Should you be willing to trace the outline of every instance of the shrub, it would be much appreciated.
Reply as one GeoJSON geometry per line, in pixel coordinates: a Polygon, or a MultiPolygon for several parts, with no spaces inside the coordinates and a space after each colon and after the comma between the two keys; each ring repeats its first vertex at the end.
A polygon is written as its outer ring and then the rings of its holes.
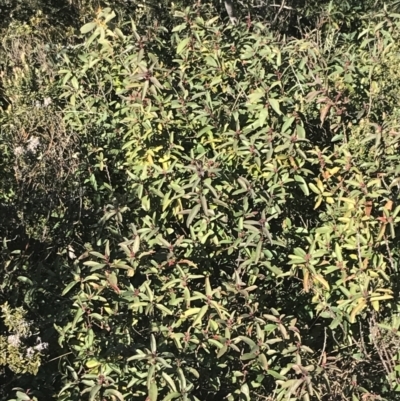
{"type": "MultiPolygon", "coordinates": [[[[0,115],[5,131],[0,143],[5,152],[1,197],[11,214],[2,227],[2,290],[12,306],[24,303],[49,342],[49,361],[37,370],[43,355],[37,352],[32,393],[17,387],[17,399],[44,398],[53,390],[57,399],[196,400],[328,400],[394,398],[399,390],[397,294],[399,154],[397,82],[398,15],[387,11],[365,14],[363,19],[348,14],[345,26],[338,26],[338,12],[351,6],[332,4],[317,28],[302,36],[283,38],[265,24],[250,19],[236,26],[226,25],[213,16],[206,3],[182,10],[176,5],[147,27],[143,25],[152,8],[137,16],[141,24],[118,18],[110,8],[101,9],[81,28],[82,44],[46,48],[26,26],[9,42],[17,52],[4,64],[4,98],[12,105],[0,115]]],[[[0,345],[9,353],[9,336],[16,335],[9,316],[23,320],[23,309],[7,309],[8,328],[0,345]]],[[[315,20],[311,2],[304,3],[310,20],[315,20]]],[[[27,367],[14,361],[15,378],[27,367]]],[[[290,21],[294,13],[279,14],[279,21],[290,21]]],[[[11,350],[24,359],[26,346],[11,350]]]]}
{"type": "Polygon", "coordinates": [[[395,23],[388,30],[377,15],[377,24],[367,28],[362,35],[381,30],[385,34],[366,39],[355,50],[339,29],[320,39],[279,41],[260,24],[240,29],[218,25],[217,19],[206,21],[188,11],[174,14],[183,21],[174,28],[170,42],[159,40],[163,27],[153,26],[141,37],[134,26],[109,29],[107,24],[115,15],[108,8],[81,29],[88,37],[84,47],[69,55],[63,71],[64,97],[70,101],[65,120],[77,130],[91,137],[87,150],[93,158],[91,184],[102,199],[109,199],[95,240],[75,264],[75,276],[64,292],[72,295],[75,311],[67,326],[58,328],[60,340],[73,350],[74,358],[66,361],[64,398],[79,397],[73,381],[80,380],[92,399],[97,394],[129,399],[257,399],[357,398],[386,386],[388,392],[397,389],[393,356],[382,355],[383,321],[393,315],[393,283],[389,276],[396,273],[394,240],[399,208],[394,207],[397,177],[392,161],[397,159],[398,135],[391,130],[397,121],[395,115],[382,133],[372,131],[382,120],[384,107],[396,110],[395,104],[380,96],[372,59],[366,59],[366,44],[379,54],[394,45],[395,23]],[[369,144],[372,136],[380,150],[378,163],[369,144]],[[331,47],[332,33],[337,45],[331,47]],[[340,378],[337,368],[346,373],[340,378]]]}

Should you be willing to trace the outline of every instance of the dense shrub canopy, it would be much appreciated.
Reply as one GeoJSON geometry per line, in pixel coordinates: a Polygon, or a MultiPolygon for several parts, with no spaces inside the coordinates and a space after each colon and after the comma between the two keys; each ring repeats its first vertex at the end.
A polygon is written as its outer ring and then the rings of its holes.
{"type": "Polygon", "coordinates": [[[245,7],[235,1],[239,24],[230,24],[222,4],[207,2],[118,2],[96,6],[84,1],[44,6],[39,0],[34,12],[23,3],[6,2],[7,20],[2,26],[0,89],[1,158],[0,199],[1,219],[0,368],[2,399],[118,400],[353,400],[394,399],[400,390],[398,273],[400,205],[399,61],[400,17],[395,6],[372,2],[341,2],[289,1],[279,4],[253,0],[245,7]]]}

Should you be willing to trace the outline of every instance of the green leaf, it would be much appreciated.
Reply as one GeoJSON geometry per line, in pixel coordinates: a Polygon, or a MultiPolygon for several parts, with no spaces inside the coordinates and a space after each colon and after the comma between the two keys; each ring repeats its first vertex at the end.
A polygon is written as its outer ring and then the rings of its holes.
{"type": "Polygon", "coordinates": [[[312,191],[318,195],[322,193],[321,192],[313,183],[309,183],[309,187],[312,191]]]}
{"type": "Polygon", "coordinates": [[[306,196],[309,196],[309,190],[307,184],[302,176],[298,175],[295,175],[294,177],[295,181],[299,183],[299,185],[303,192],[306,196]]]}
{"type": "MultiPolygon", "coordinates": [[[[235,342],[243,341],[244,342],[252,348],[256,347],[256,343],[251,339],[249,337],[243,336],[238,336],[235,340],[235,342]]],[[[265,314],[264,317],[266,316],[265,314]]]]}
{"type": "Polygon", "coordinates": [[[268,113],[268,109],[264,107],[265,108],[261,109],[259,116],[259,121],[260,127],[263,127],[267,118],[269,114],[268,113]]]}
{"type": "Polygon", "coordinates": [[[254,92],[249,94],[248,97],[250,105],[251,104],[257,104],[265,95],[265,91],[261,88],[257,88],[254,92]]]}
{"type": "Polygon", "coordinates": [[[82,316],[84,312],[82,308],[78,308],[80,309],[77,309],[74,319],[72,323],[71,329],[74,329],[77,323],[82,320],[82,316]]]}
{"type": "Polygon", "coordinates": [[[89,397],[89,401],[93,401],[100,390],[102,386],[100,385],[96,385],[94,386],[93,386],[90,392],[89,397]]]}
{"type": "Polygon", "coordinates": [[[177,47],[177,54],[179,55],[185,50],[191,39],[189,36],[181,41],[180,42],[177,47]]]}
{"type": "Polygon", "coordinates": [[[186,226],[189,228],[193,221],[195,217],[196,217],[200,210],[201,206],[201,204],[196,204],[191,210],[189,214],[186,222],[186,226]]]}
{"type": "Polygon", "coordinates": [[[91,31],[96,28],[97,25],[96,22],[90,22],[82,26],[80,30],[82,34],[85,34],[91,31]]]}
{"type": "Polygon", "coordinates": [[[157,401],[158,395],[158,389],[157,385],[153,380],[150,385],[149,394],[148,393],[149,401],[157,401]]]}
{"type": "Polygon", "coordinates": [[[210,84],[210,88],[211,87],[215,86],[221,83],[222,81],[222,79],[219,75],[218,77],[214,77],[211,82],[210,84]]]}
{"type": "Polygon", "coordinates": [[[186,383],[186,378],[182,369],[178,367],[177,370],[178,375],[181,389],[186,389],[187,381],[186,383]]]}
{"type": "Polygon", "coordinates": [[[169,386],[175,393],[177,390],[176,386],[171,376],[169,375],[164,371],[161,372],[162,376],[169,386]]]}
{"type": "Polygon", "coordinates": [[[27,395],[27,394],[20,391],[18,391],[17,390],[16,395],[18,399],[24,401],[28,401],[32,399],[27,395]]]}
{"type": "Polygon", "coordinates": [[[269,366],[266,356],[264,354],[260,354],[258,357],[258,359],[260,364],[263,368],[263,369],[267,371],[269,366]]]}
{"type": "Polygon", "coordinates": [[[100,362],[95,359],[92,359],[86,362],[86,366],[90,369],[94,368],[100,365],[100,362]]]}
{"type": "Polygon", "coordinates": [[[221,348],[220,347],[219,353],[218,351],[217,358],[223,357],[222,356],[227,352],[228,348],[226,344],[221,348]]]}
{"type": "Polygon", "coordinates": [[[124,34],[123,33],[119,28],[115,28],[114,31],[117,36],[121,39],[124,40],[125,38],[124,34]]]}
{"type": "Polygon", "coordinates": [[[260,240],[257,245],[256,250],[254,262],[255,264],[259,264],[258,263],[260,259],[261,253],[262,255],[262,250],[263,242],[260,240]]]}
{"type": "Polygon", "coordinates": [[[201,324],[202,319],[207,312],[209,307],[208,305],[204,305],[200,310],[194,321],[192,325],[193,327],[199,324],[201,324]]]}
{"type": "MultiPolygon", "coordinates": [[[[288,128],[290,128],[293,123],[295,119],[295,117],[291,117],[286,120],[286,121],[283,125],[281,131],[282,134],[286,132],[288,128]]],[[[279,105],[278,106],[279,108],[279,105]]]]}
{"type": "Polygon", "coordinates": [[[250,391],[249,387],[247,383],[246,383],[241,386],[241,393],[245,395],[247,401],[251,400],[250,399],[250,391]]]}
{"type": "Polygon", "coordinates": [[[126,359],[126,361],[140,360],[143,360],[148,358],[149,357],[145,354],[138,354],[133,356],[132,356],[126,359]]]}
{"type": "Polygon", "coordinates": [[[244,353],[244,354],[240,356],[240,360],[245,361],[253,359],[254,359],[258,356],[253,352],[249,353],[244,353]]]}
{"type": "Polygon", "coordinates": [[[151,351],[154,355],[156,353],[157,349],[157,345],[155,337],[152,333],[150,336],[150,339],[151,351]]]}
{"type": "Polygon", "coordinates": [[[104,392],[104,396],[108,396],[109,395],[117,397],[120,401],[124,401],[124,398],[122,394],[118,391],[114,389],[106,389],[104,392]]]}
{"type": "Polygon", "coordinates": [[[106,259],[105,255],[95,251],[88,252],[92,255],[95,256],[104,260],[106,259]]]}
{"type": "Polygon", "coordinates": [[[22,282],[25,283],[27,283],[32,286],[33,285],[33,281],[28,278],[29,277],[23,276],[18,276],[17,279],[22,282]]]}
{"type": "Polygon", "coordinates": [[[173,399],[175,399],[179,397],[181,397],[181,393],[177,392],[171,392],[173,393],[169,393],[163,400],[164,401],[169,401],[173,399]]]}
{"type": "Polygon", "coordinates": [[[147,376],[147,387],[150,391],[152,383],[154,383],[154,376],[156,368],[156,365],[152,364],[150,364],[148,369],[147,376]]]}
{"type": "Polygon", "coordinates": [[[273,377],[277,379],[286,381],[287,379],[286,377],[280,374],[273,370],[267,370],[267,373],[273,377]]]}
{"type": "Polygon", "coordinates": [[[180,32],[186,28],[187,27],[187,23],[182,23],[184,24],[181,24],[177,26],[175,26],[172,30],[172,32],[180,32]]]}
{"type": "Polygon", "coordinates": [[[217,68],[219,67],[217,62],[213,57],[209,56],[208,55],[205,59],[205,60],[207,64],[207,65],[217,68]]]}
{"type": "Polygon", "coordinates": [[[304,127],[300,125],[296,125],[296,130],[298,138],[302,139],[306,139],[306,135],[304,127]]]}
{"type": "Polygon", "coordinates": [[[71,81],[70,81],[72,85],[75,90],[78,90],[79,86],[79,84],[77,79],[74,75],[74,77],[72,77],[71,81]]]}
{"type": "Polygon", "coordinates": [[[74,282],[70,282],[64,290],[63,289],[62,296],[64,296],[79,282],[77,281],[72,281],[74,282]]]}
{"type": "Polygon", "coordinates": [[[279,101],[278,100],[273,98],[269,98],[269,103],[273,110],[279,115],[283,114],[282,113],[280,109],[279,101]]]}
{"type": "Polygon", "coordinates": [[[163,312],[166,315],[173,315],[173,312],[164,306],[165,305],[159,304],[155,304],[156,308],[163,312]]]}

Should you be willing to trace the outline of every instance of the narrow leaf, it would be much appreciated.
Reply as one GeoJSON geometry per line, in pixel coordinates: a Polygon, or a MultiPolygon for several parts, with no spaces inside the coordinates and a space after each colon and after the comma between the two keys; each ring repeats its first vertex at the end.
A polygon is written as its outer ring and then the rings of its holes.
{"type": "Polygon", "coordinates": [[[269,103],[273,110],[279,115],[283,114],[282,113],[280,109],[279,101],[277,99],[271,98],[269,99],[269,103]]]}
{"type": "Polygon", "coordinates": [[[97,26],[96,22],[92,22],[88,23],[83,26],[82,26],[80,30],[82,34],[85,34],[91,31],[97,26]]]}

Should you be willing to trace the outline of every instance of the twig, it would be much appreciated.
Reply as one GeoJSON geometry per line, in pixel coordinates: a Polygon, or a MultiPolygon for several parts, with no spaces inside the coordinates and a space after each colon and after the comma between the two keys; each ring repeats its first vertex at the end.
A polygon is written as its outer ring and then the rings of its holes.
{"type": "Polygon", "coordinates": [[[49,360],[45,362],[48,363],[56,360],[68,355],[72,354],[74,352],[70,352],[63,354],[50,360],[49,360]]]}
{"type": "Polygon", "coordinates": [[[282,2],[280,6],[279,5],[275,5],[275,4],[271,6],[278,6],[280,7],[277,13],[276,14],[274,19],[272,23],[273,24],[275,23],[277,19],[283,8],[286,8],[285,3],[286,0],[282,0],[282,2]]]}
{"type": "Polygon", "coordinates": [[[319,360],[318,365],[321,365],[322,359],[325,352],[327,341],[327,330],[325,326],[324,331],[324,342],[323,347],[319,360]]]}

